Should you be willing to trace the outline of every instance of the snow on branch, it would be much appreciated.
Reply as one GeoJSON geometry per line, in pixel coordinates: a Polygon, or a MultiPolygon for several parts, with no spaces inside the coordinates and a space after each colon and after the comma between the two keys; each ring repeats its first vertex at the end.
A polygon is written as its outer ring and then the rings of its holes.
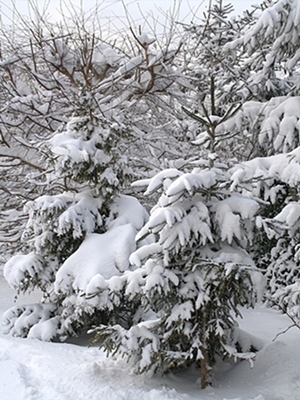
{"type": "Polygon", "coordinates": [[[69,293],[72,291],[83,293],[91,294],[98,291],[103,288],[102,278],[107,279],[118,275],[129,268],[129,256],[135,249],[135,244],[134,239],[136,232],[130,223],[112,229],[102,234],[93,233],[87,236],[77,251],[72,254],[64,263],[58,271],[56,275],[56,279],[54,287],[56,292],[61,293],[69,293]]]}
{"type": "Polygon", "coordinates": [[[37,278],[40,274],[40,280],[43,273],[44,265],[41,257],[33,253],[30,253],[26,255],[15,255],[5,264],[4,269],[4,276],[6,280],[11,287],[15,289],[21,290],[25,290],[29,288],[29,286],[35,286],[30,284],[30,281],[33,280],[37,285],[37,278]]]}
{"type": "Polygon", "coordinates": [[[123,283],[116,278],[129,269],[129,258],[131,253],[136,250],[135,237],[138,229],[142,227],[147,219],[148,215],[145,210],[135,198],[129,196],[119,195],[112,204],[110,215],[106,222],[107,230],[103,233],[91,233],[95,230],[90,231],[85,237],[78,249],[69,257],[65,261],[56,274],[56,278],[54,288],[57,293],[84,293],[87,297],[91,297],[100,292],[108,288],[113,292],[118,285],[123,283]]]}
{"type": "Polygon", "coordinates": [[[300,97],[292,97],[290,98],[277,98],[269,102],[263,110],[265,117],[261,126],[261,132],[259,136],[259,141],[262,145],[267,139],[269,144],[273,143],[273,146],[276,153],[281,152],[287,153],[299,145],[300,123],[300,117],[298,111],[300,107],[300,97]]]}
{"type": "Polygon", "coordinates": [[[5,333],[10,333],[14,336],[35,338],[36,339],[48,341],[52,339],[58,335],[60,320],[60,316],[54,316],[58,306],[52,303],[46,304],[34,304],[14,307],[5,312],[3,318],[3,328],[5,333]]]}
{"type": "Polygon", "coordinates": [[[298,111],[300,106],[300,96],[292,97],[275,97],[267,102],[249,101],[244,103],[240,110],[232,117],[220,124],[216,129],[216,138],[222,138],[226,134],[235,132],[240,134],[243,130],[248,136],[249,142],[253,148],[260,146],[269,156],[281,152],[288,153],[300,145],[300,120],[298,111]]]}
{"type": "MultiPolygon", "coordinates": [[[[289,186],[294,187],[298,186],[300,181],[300,147],[298,147],[294,150],[285,154],[280,154],[268,157],[261,157],[250,160],[237,165],[231,171],[231,190],[235,190],[238,185],[246,187],[250,182],[252,187],[257,186],[262,183],[271,190],[274,180],[278,180],[289,185],[289,186]]],[[[269,192],[270,198],[271,196],[271,192],[269,192]]]]}
{"type": "MultiPolygon", "coordinates": [[[[86,233],[90,233],[103,224],[102,217],[99,211],[102,205],[102,199],[95,197],[93,190],[87,190],[76,194],[68,192],[59,195],[51,196],[45,195],[38,198],[34,201],[28,202],[25,207],[29,214],[29,218],[26,229],[23,236],[25,237],[30,236],[30,232],[33,231],[38,235],[51,230],[58,235],[64,235],[67,231],[72,230],[72,234],[73,238],[77,238],[81,237],[86,233]],[[49,228],[49,219],[53,219],[53,224],[49,228]]],[[[35,242],[37,250],[42,244],[37,236],[35,242]]]]}
{"type": "Polygon", "coordinates": [[[165,183],[165,182],[170,183],[172,179],[176,178],[181,175],[182,175],[182,172],[176,169],[169,168],[171,169],[165,169],[158,173],[153,177],[152,178],[135,181],[132,185],[134,187],[147,187],[146,193],[144,194],[149,195],[157,191],[158,191],[158,189],[162,188],[165,183]]]}
{"type": "Polygon", "coordinates": [[[277,2],[273,3],[261,13],[255,25],[248,30],[241,38],[235,40],[230,43],[226,44],[225,48],[229,49],[233,49],[237,47],[241,44],[245,46],[249,54],[253,54],[258,49],[266,42],[270,43],[271,48],[267,57],[264,67],[266,69],[270,67],[274,64],[275,59],[283,59],[286,52],[290,55],[290,59],[286,63],[286,68],[290,70],[296,65],[300,58],[299,44],[300,38],[300,4],[298,0],[280,0],[277,2]]]}
{"type": "Polygon", "coordinates": [[[227,240],[230,245],[235,237],[240,240],[242,239],[241,224],[241,219],[252,219],[257,212],[259,208],[258,203],[254,200],[246,198],[237,194],[234,194],[228,198],[224,200],[220,201],[214,205],[213,209],[216,213],[216,220],[220,228],[221,234],[221,240],[223,241],[227,240]]]}

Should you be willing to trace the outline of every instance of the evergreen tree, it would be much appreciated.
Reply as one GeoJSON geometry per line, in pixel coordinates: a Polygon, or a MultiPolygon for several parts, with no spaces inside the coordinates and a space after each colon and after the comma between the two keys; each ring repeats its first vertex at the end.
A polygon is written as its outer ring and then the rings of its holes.
{"type": "Polygon", "coordinates": [[[300,172],[299,146],[291,152],[286,154],[280,154],[270,157],[262,157],[247,161],[234,168],[232,176],[232,188],[238,188],[246,194],[250,194],[262,199],[261,213],[256,220],[256,241],[249,250],[259,267],[265,270],[267,281],[267,290],[264,297],[272,304],[279,305],[283,311],[296,317],[298,312],[297,298],[299,287],[299,256],[298,252],[299,246],[299,198],[298,191],[300,172]]]}
{"type": "MultiPolygon", "coordinates": [[[[134,237],[135,232],[142,227],[148,215],[138,201],[128,196],[122,196],[121,192],[128,182],[130,175],[126,158],[122,153],[122,147],[128,133],[125,127],[96,113],[97,109],[91,93],[79,92],[77,106],[69,122],[61,128],[45,146],[48,152],[49,162],[54,166],[48,177],[50,185],[52,181],[63,181],[68,190],[58,194],[42,196],[27,204],[29,218],[23,239],[30,243],[31,251],[28,255],[16,255],[7,262],[4,269],[4,274],[9,284],[20,292],[39,286],[45,293],[41,304],[13,308],[4,315],[6,330],[16,335],[34,337],[49,340],[56,337],[62,339],[71,334],[75,334],[83,326],[89,326],[96,320],[108,318],[97,304],[85,302],[82,296],[85,292],[86,287],[93,285],[93,282],[119,274],[129,267],[129,253],[135,249],[134,237]]],[[[119,320],[115,312],[114,320],[119,320]]],[[[133,305],[130,313],[134,313],[133,305]]]]}
{"type": "Polygon", "coordinates": [[[240,184],[241,191],[256,196],[266,203],[261,208],[261,218],[257,226],[257,240],[250,252],[258,265],[265,269],[268,282],[267,299],[285,305],[285,311],[289,312],[289,301],[296,298],[295,291],[299,281],[298,262],[298,222],[297,211],[299,200],[298,188],[299,166],[298,158],[299,144],[299,42],[300,44],[298,1],[279,0],[277,3],[265,2],[256,23],[239,38],[226,45],[231,51],[242,46],[249,56],[248,66],[254,71],[249,80],[250,87],[255,87],[258,94],[256,101],[246,102],[238,113],[232,118],[226,121],[219,129],[231,130],[246,129],[252,132],[253,140],[252,156],[256,157],[236,168],[233,185],[240,184]],[[280,293],[285,297],[281,302],[280,293]],[[295,289],[285,289],[286,285],[295,289]]]}
{"type": "MultiPolygon", "coordinates": [[[[62,189],[63,180],[58,189],[44,179],[47,171],[41,156],[41,143],[50,139],[71,116],[74,109],[73,105],[81,88],[85,88],[93,97],[98,115],[122,124],[130,130],[131,136],[122,152],[126,153],[136,179],[147,176],[155,169],[184,164],[192,155],[191,146],[183,139],[181,126],[185,125],[174,117],[175,97],[183,97],[178,87],[186,84],[181,68],[175,63],[180,47],[177,30],[166,25],[166,36],[156,37],[132,25],[128,31],[109,32],[104,30],[98,17],[102,10],[96,5],[93,12],[87,13],[79,9],[68,18],[64,16],[56,23],[49,22],[35,2],[30,2],[29,7],[33,20],[19,17],[14,27],[0,26],[1,53],[0,68],[0,151],[2,183],[0,187],[1,202],[0,207],[0,241],[5,249],[4,260],[19,251],[27,251],[26,244],[19,239],[26,224],[27,214],[22,211],[25,203],[43,195],[51,195],[62,189]],[[189,149],[183,157],[182,145],[189,149]]],[[[147,32],[151,31],[149,19],[147,19],[147,32]]]]}
{"type": "MultiPolygon", "coordinates": [[[[248,81],[251,72],[245,64],[244,52],[237,49],[225,52],[224,47],[244,31],[246,26],[251,25],[253,19],[249,13],[245,18],[236,18],[232,17],[233,5],[225,4],[223,0],[218,0],[209,3],[209,8],[200,22],[185,26],[186,38],[185,56],[187,65],[186,70],[193,86],[189,96],[183,107],[184,111],[198,123],[197,130],[198,135],[193,143],[201,146],[197,147],[205,154],[205,148],[210,152],[217,151],[222,160],[235,159],[244,159],[248,156],[251,149],[251,136],[244,130],[235,132],[231,130],[219,129],[220,124],[224,128],[224,122],[234,116],[248,99],[254,97],[248,81]]],[[[190,127],[195,130],[195,126],[190,127]]]]}
{"type": "MultiPolygon", "coordinates": [[[[298,209],[298,199],[296,187],[298,180],[298,150],[287,153],[297,146],[298,121],[296,111],[297,97],[297,84],[296,55],[291,59],[284,33],[292,34],[291,42],[292,48],[297,42],[297,2],[280,1],[275,5],[263,6],[261,15],[247,32],[237,32],[242,38],[227,43],[225,50],[222,43],[219,57],[226,58],[226,50],[235,51],[240,55],[243,87],[251,96],[251,101],[245,102],[248,97],[240,97],[238,106],[234,109],[234,95],[228,108],[228,103],[220,101],[218,111],[216,105],[218,99],[212,65],[208,66],[205,78],[212,76],[205,95],[200,100],[201,112],[186,110],[188,115],[205,127],[206,132],[199,136],[197,144],[208,142],[209,153],[220,149],[229,131],[233,137],[242,131],[248,137],[246,158],[264,154],[270,157],[253,159],[233,168],[226,177],[219,172],[216,180],[212,184],[209,178],[216,172],[215,155],[209,154],[209,161],[198,163],[207,167],[207,180],[202,181],[204,171],[193,171],[190,175],[174,171],[163,171],[149,182],[147,194],[162,188],[163,193],[156,207],[151,211],[150,220],[139,234],[138,238],[153,234],[154,243],[144,246],[133,254],[130,260],[140,267],[120,281],[120,286],[131,299],[139,298],[145,315],[128,330],[120,326],[101,326],[95,330],[96,338],[107,351],[131,357],[138,372],[146,370],[166,372],[177,368],[189,366],[192,362],[200,362],[202,371],[202,387],[208,383],[208,371],[216,354],[228,353],[243,357],[238,351],[239,345],[238,340],[233,341],[235,326],[230,323],[229,310],[240,304],[246,304],[251,296],[252,284],[249,272],[253,267],[253,258],[259,266],[266,268],[269,286],[273,286],[272,299],[295,318],[300,308],[295,306],[299,295],[297,279],[297,235],[298,219],[292,223],[298,209]],[[260,55],[258,64],[254,70],[253,57],[248,63],[242,45],[247,46],[251,56],[260,55]],[[250,214],[245,215],[239,205],[248,203],[250,214]],[[238,272],[240,291],[236,292],[233,283],[238,272]],[[278,95],[285,96],[292,87],[293,98],[279,98],[278,95]],[[226,180],[232,180],[231,192],[226,191],[226,180]],[[223,300],[222,283],[226,286],[227,297],[223,300]],[[237,263],[235,258],[242,251],[245,256],[237,263]],[[292,279],[287,287],[281,286],[285,279],[292,279]],[[232,269],[226,274],[229,258],[232,269]],[[282,77],[284,69],[289,68],[289,74],[282,77]],[[240,226],[241,222],[248,234],[243,234],[240,226]],[[224,250],[224,243],[231,249],[227,254],[224,250]],[[258,78],[261,74],[265,76],[260,85],[258,78]],[[266,53],[272,41],[271,54],[266,53]],[[203,287],[201,301],[197,296],[203,287]],[[274,22],[266,33],[269,21],[274,22]],[[274,152],[286,152],[273,157],[274,152]],[[263,47],[258,39],[264,37],[263,47]],[[260,204],[260,215],[254,216],[258,210],[260,204]],[[223,264],[224,252],[228,257],[223,264]],[[223,309],[218,302],[222,298],[223,309]],[[220,206],[221,214],[215,210],[220,206]],[[196,281],[196,275],[203,286],[196,281]],[[254,195],[258,202],[252,200],[254,195]]],[[[204,41],[204,49],[212,52],[207,43],[200,34],[199,42],[204,41]]],[[[262,285],[259,294],[265,294],[262,285]]]]}
{"type": "Polygon", "coordinates": [[[251,157],[269,156],[283,152],[287,153],[299,146],[299,127],[297,111],[299,100],[299,72],[298,68],[299,60],[299,31],[298,26],[299,22],[298,1],[289,1],[281,0],[274,4],[268,1],[263,4],[256,22],[236,39],[224,46],[230,53],[234,50],[245,52],[248,57],[244,62],[251,71],[248,81],[248,85],[254,95],[250,102],[245,102],[239,114],[223,127],[227,130],[247,129],[252,135],[253,149],[251,153],[251,157]]]}
{"type": "Polygon", "coordinates": [[[255,302],[256,294],[253,276],[257,273],[251,258],[244,249],[252,240],[253,218],[259,207],[256,201],[228,191],[224,186],[227,178],[226,165],[216,163],[212,168],[208,162],[203,162],[202,168],[198,168],[189,173],[183,173],[177,170],[164,170],[148,181],[138,182],[134,185],[147,185],[147,194],[162,192],[157,204],[152,210],[149,220],[137,236],[138,241],[148,236],[153,236],[153,242],[143,246],[131,255],[131,262],[138,267],[135,271],[129,272],[120,279],[120,291],[124,291],[129,301],[139,301],[141,305],[141,319],[128,329],[119,325],[107,326],[103,325],[95,329],[95,338],[108,352],[125,356],[132,360],[134,370],[139,373],[146,371],[165,373],[188,367],[196,363],[201,366],[201,384],[204,389],[211,381],[212,373],[211,369],[217,356],[239,359],[250,359],[254,357],[253,348],[244,348],[239,336],[240,332],[234,319],[234,315],[241,315],[237,306],[244,305],[252,306],[255,302]]]}

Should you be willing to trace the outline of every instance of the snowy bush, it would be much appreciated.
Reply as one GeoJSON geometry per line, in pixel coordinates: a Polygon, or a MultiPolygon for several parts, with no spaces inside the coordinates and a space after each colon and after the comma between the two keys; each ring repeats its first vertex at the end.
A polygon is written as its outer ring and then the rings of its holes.
{"type": "MultiPolygon", "coordinates": [[[[45,292],[40,306],[25,306],[7,313],[13,318],[4,317],[5,330],[17,335],[47,339],[63,339],[79,331],[82,326],[90,326],[97,321],[110,319],[110,312],[103,311],[111,308],[109,299],[104,297],[97,303],[91,296],[102,284],[103,280],[119,275],[129,268],[129,254],[136,249],[135,236],[147,220],[148,216],[145,210],[135,198],[121,194],[122,189],[127,186],[130,175],[126,157],[122,153],[122,147],[127,134],[122,124],[113,123],[96,114],[94,101],[87,95],[79,93],[79,102],[70,121],[59,130],[56,135],[46,143],[51,171],[48,178],[50,182],[65,180],[70,190],[51,195],[45,195],[27,203],[29,217],[23,237],[28,243],[32,253],[25,255],[16,255],[7,262],[4,268],[4,275],[11,286],[20,292],[39,287],[45,292]]],[[[135,312],[135,306],[126,309],[129,319],[135,312]]],[[[120,315],[124,312],[120,306],[120,315]]],[[[114,315],[114,321],[118,318],[114,315]]]]}
{"type": "MultiPolygon", "coordinates": [[[[4,261],[17,251],[29,251],[25,243],[19,240],[26,223],[27,215],[22,212],[24,203],[37,197],[69,190],[68,181],[49,180],[48,168],[40,154],[49,157],[49,147],[61,158],[60,170],[76,168],[77,181],[86,179],[84,173],[91,173],[87,166],[94,170],[94,181],[99,171],[106,164],[107,192],[117,185],[116,168],[109,169],[116,159],[114,152],[109,153],[110,160],[104,160],[104,152],[108,158],[108,149],[103,149],[95,136],[127,137],[125,145],[119,147],[120,174],[128,160],[138,178],[151,174],[152,168],[159,169],[172,164],[181,165],[186,163],[186,159],[195,157],[192,147],[183,136],[181,128],[187,126],[186,121],[177,119],[174,115],[178,96],[183,101],[185,95],[179,88],[187,88],[187,81],[179,63],[175,63],[181,46],[180,27],[167,20],[165,35],[155,35],[140,31],[140,21],[136,27],[133,22],[129,36],[120,28],[117,32],[104,29],[100,18],[102,6],[95,4],[93,11],[86,12],[80,7],[71,16],[62,15],[62,19],[56,22],[50,21],[37,3],[29,2],[30,21],[17,12],[12,26],[0,25],[0,32],[2,45],[0,68],[0,151],[2,183],[0,187],[0,245],[4,261]],[[90,139],[85,141],[74,133],[74,126],[85,125],[90,117],[85,111],[88,95],[97,109],[97,117],[102,120],[103,126],[90,139]],[[75,104],[78,112],[71,120],[75,104]],[[183,157],[182,144],[188,149],[183,157]],[[72,163],[67,155],[73,152],[72,163]],[[121,153],[128,158],[122,161],[121,153]],[[40,143],[49,145],[48,149],[40,143]]],[[[71,1],[67,9],[74,10],[71,1]]]]}
{"type": "MultiPolygon", "coordinates": [[[[189,174],[173,170],[166,170],[150,179],[135,183],[136,186],[147,185],[147,193],[162,192],[157,204],[152,210],[149,220],[137,235],[138,242],[151,234],[156,240],[139,248],[130,257],[131,263],[139,267],[135,271],[127,272],[120,280],[120,291],[124,291],[129,301],[140,300],[140,319],[128,329],[118,325],[103,325],[95,329],[95,342],[99,342],[110,353],[124,355],[130,359],[136,372],[167,372],[187,367],[195,363],[201,364],[203,388],[210,382],[210,371],[216,356],[252,359],[254,355],[248,348],[245,352],[238,351],[238,345],[235,340],[236,326],[233,315],[239,315],[238,305],[253,305],[257,296],[253,278],[256,270],[250,257],[245,249],[252,240],[253,218],[259,207],[255,200],[236,194],[232,194],[223,187],[226,177],[225,165],[217,165],[212,168],[196,169],[189,174]]],[[[106,291],[99,288],[99,296],[106,291]]]]}
{"type": "Polygon", "coordinates": [[[236,166],[232,171],[232,188],[238,188],[245,193],[251,193],[263,200],[261,207],[261,215],[256,218],[256,232],[257,242],[252,245],[250,251],[258,266],[266,271],[267,287],[265,298],[273,304],[280,305],[283,310],[288,313],[293,313],[295,308],[295,294],[292,289],[297,287],[300,278],[299,269],[299,226],[300,207],[298,191],[300,176],[299,147],[288,154],[278,154],[274,156],[254,159],[236,166]]]}

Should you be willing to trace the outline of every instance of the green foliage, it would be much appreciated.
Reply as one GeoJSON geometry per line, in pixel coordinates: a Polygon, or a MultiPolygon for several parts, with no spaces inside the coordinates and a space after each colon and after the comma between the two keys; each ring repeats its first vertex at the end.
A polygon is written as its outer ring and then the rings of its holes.
{"type": "Polygon", "coordinates": [[[162,192],[157,205],[151,211],[150,219],[137,236],[138,241],[152,234],[155,242],[140,247],[131,257],[131,261],[140,267],[135,270],[127,273],[123,278],[124,295],[128,300],[140,302],[140,317],[127,329],[123,326],[110,324],[96,328],[94,342],[98,342],[107,352],[128,357],[135,372],[167,373],[189,367],[197,363],[205,373],[207,382],[216,356],[252,359],[253,355],[247,348],[239,352],[234,315],[239,315],[238,306],[243,305],[250,306],[255,303],[256,294],[252,279],[255,269],[247,253],[240,243],[251,242],[251,224],[248,223],[258,209],[255,201],[230,194],[223,186],[227,173],[216,167],[200,169],[185,174],[174,170],[165,170],[150,179],[136,184],[147,185],[147,193],[162,192]]]}

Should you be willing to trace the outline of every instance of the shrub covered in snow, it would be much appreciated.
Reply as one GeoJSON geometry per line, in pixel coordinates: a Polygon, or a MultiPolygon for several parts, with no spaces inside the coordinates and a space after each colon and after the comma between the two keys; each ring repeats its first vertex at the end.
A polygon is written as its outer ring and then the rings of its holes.
{"type": "MultiPolygon", "coordinates": [[[[190,174],[174,170],[165,170],[149,180],[137,182],[134,185],[146,185],[148,194],[155,192],[162,192],[158,202],[151,212],[150,219],[137,235],[138,242],[151,234],[154,238],[154,242],[140,247],[130,257],[131,263],[138,267],[135,271],[129,272],[119,278],[120,285],[119,291],[124,292],[129,301],[140,301],[140,320],[127,329],[119,325],[103,325],[95,329],[95,339],[110,353],[122,355],[131,359],[135,372],[167,372],[187,367],[194,363],[201,364],[203,388],[210,382],[210,373],[216,356],[252,359],[254,355],[249,348],[241,350],[238,344],[234,314],[239,316],[238,305],[253,305],[256,300],[257,271],[249,255],[245,249],[253,239],[253,218],[259,207],[256,201],[228,191],[223,186],[226,179],[226,165],[217,165],[212,168],[195,169],[190,174]]],[[[97,296],[103,296],[104,291],[100,289],[97,296]]]]}
{"type": "MultiPolygon", "coordinates": [[[[111,307],[108,298],[103,297],[98,303],[88,297],[101,286],[104,280],[120,274],[129,268],[129,254],[136,249],[135,236],[147,220],[147,213],[136,199],[119,193],[128,183],[130,173],[126,159],[121,150],[127,133],[122,125],[115,122],[111,122],[96,114],[94,101],[87,94],[79,93],[78,98],[79,104],[69,122],[58,131],[45,145],[48,150],[49,164],[53,169],[49,175],[50,183],[65,180],[70,190],[58,194],[42,196],[26,204],[29,218],[23,237],[30,245],[32,251],[25,255],[16,255],[7,262],[4,269],[4,275],[10,285],[19,291],[24,291],[39,287],[44,291],[44,297],[40,305],[25,306],[8,312],[4,319],[5,329],[17,335],[50,339],[57,338],[64,339],[69,335],[75,334],[83,326],[90,326],[97,321],[109,320],[111,307]]],[[[135,307],[128,308],[125,303],[119,310],[120,318],[131,318],[135,311],[135,307]]],[[[118,320],[117,312],[113,314],[113,321],[118,320]]]]}

